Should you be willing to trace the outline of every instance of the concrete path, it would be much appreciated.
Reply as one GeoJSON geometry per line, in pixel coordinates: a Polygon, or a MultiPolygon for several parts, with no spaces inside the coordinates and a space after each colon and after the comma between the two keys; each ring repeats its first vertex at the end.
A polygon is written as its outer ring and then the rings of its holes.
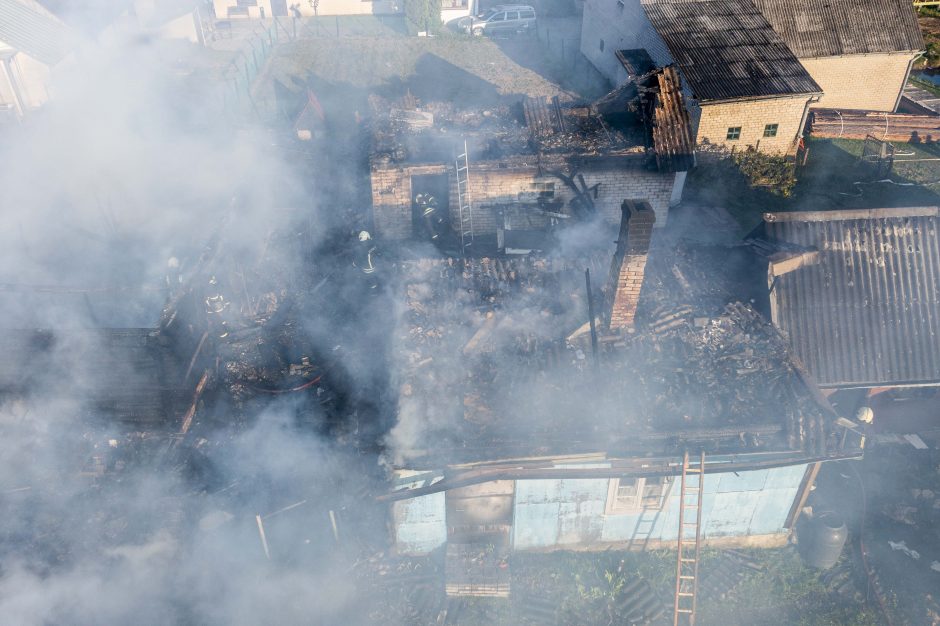
{"type": "Polygon", "coordinates": [[[932,112],[936,114],[940,114],[940,97],[937,96],[909,82],[904,89],[903,98],[911,102],[915,108],[919,107],[926,110],[924,112],[932,112]]]}

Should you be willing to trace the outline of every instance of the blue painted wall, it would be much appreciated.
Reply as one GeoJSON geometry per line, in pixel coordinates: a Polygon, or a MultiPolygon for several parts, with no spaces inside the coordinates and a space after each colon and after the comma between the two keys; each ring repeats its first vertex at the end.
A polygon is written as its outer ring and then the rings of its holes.
{"type": "MultiPolygon", "coordinates": [[[[599,542],[621,542],[651,540],[676,540],[678,531],[679,485],[674,484],[665,507],[661,512],[649,511],[638,514],[604,515],[609,482],[606,478],[585,480],[537,480],[517,481],[514,515],[513,541],[515,549],[525,549],[588,545],[599,542]]],[[[798,466],[746,472],[708,475],[705,480],[702,512],[704,537],[762,535],[783,532],[786,518],[795,498],[807,466],[798,466]]]]}
{"type": "MultiPolygon", "coordinates": [[[[514,509],[513,544],[515,549],[533,549],[585,545],[603,542],[641,541],[645,539],[672,541],[677,538],[678,527],[679,485],[675,482],[662,512],[648,511],[641,514],[605,515],[609,479],[571,479],[565,480],[521,480],[516,482],[514,509]]],[[[763,535],[781,532],[806,469],[805,465],[735,473],[712,474],[706,475],[703,496],[703,533],[705,537],[763,535]]],[[[426,553],[445,543],[447,538],[445,494],[439,493],[394,503],[393,510],[397,548],[401,553],[426,553]]]]}
{"type": "Polygon", "coordinates": [[[401,554],[423,554],[431,551],[445,543],[447,538],[445,493],[436,493],[407,500],[395,502],[392,509],[396,548],[401,554]]]}

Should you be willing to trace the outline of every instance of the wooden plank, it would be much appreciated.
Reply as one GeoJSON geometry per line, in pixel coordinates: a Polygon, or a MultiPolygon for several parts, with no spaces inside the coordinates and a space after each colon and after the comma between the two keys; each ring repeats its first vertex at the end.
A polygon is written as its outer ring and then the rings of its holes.
{"type": "Polygon", "coordinates": [[[788,514],[784,526],[792,531],[807,500],[820,470],[822,463],[818,462],[806,466],[807,468],[798,490],[798,496],[788,514]]]}
{"type": "Polygon", "coordinates": [[[207,369],[203,374],[196,387],[192,403],[184,416],[180,432],[181,435],[185,435],[191,426],[199,401],[208,381],[209,372],[207,369]]]}

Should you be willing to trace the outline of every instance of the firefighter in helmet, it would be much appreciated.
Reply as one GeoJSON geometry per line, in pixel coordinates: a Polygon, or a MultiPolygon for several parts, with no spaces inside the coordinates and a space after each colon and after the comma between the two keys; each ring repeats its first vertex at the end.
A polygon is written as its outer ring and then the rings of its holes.
{"type": "Polygon", "coordinates": [[[226,312],[229,306],[229,302],[227,302],[222,294],[218,279],[214,275],[210,277],[205,299],[207,317],[210,328],[216,330],[219,338],[225,338],[228,334],[229,330],[226,318],[226,312]]]}
{"type": "Polygon", "coordinates": [[[439,209],[438,202],[436,198],[430,193],[420,193],[415,196],[415,203],[422,216],[427,234],[434,243],[440,243],[440,239],[445,227],[444,217],[439,209]]]}
{"type": "Polygon", "coordinates": [[[358,233],[358,245],[354,257],[353,264],[363,275],[369,279],[369,286],[373,289],[377,287],[377,282],[375,278],[376,267],[375,262],[377,254],[377,248],[371,235],[368,231],[363,230],[358,233]]]}

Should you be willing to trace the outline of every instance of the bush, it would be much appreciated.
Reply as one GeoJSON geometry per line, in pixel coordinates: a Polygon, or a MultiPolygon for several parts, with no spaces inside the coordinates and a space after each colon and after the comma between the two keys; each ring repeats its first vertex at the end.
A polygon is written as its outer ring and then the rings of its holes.
{"type": "Polygon", "coordinates": [[[765,188],[775,195],[786,197],[790,196],[796,184],[795,165],[793,161],[783,156],[771,155],[755,151],[743,151],[732,155],[733,161],[738,168],[749,180],[752,186],[765,188]]]}

